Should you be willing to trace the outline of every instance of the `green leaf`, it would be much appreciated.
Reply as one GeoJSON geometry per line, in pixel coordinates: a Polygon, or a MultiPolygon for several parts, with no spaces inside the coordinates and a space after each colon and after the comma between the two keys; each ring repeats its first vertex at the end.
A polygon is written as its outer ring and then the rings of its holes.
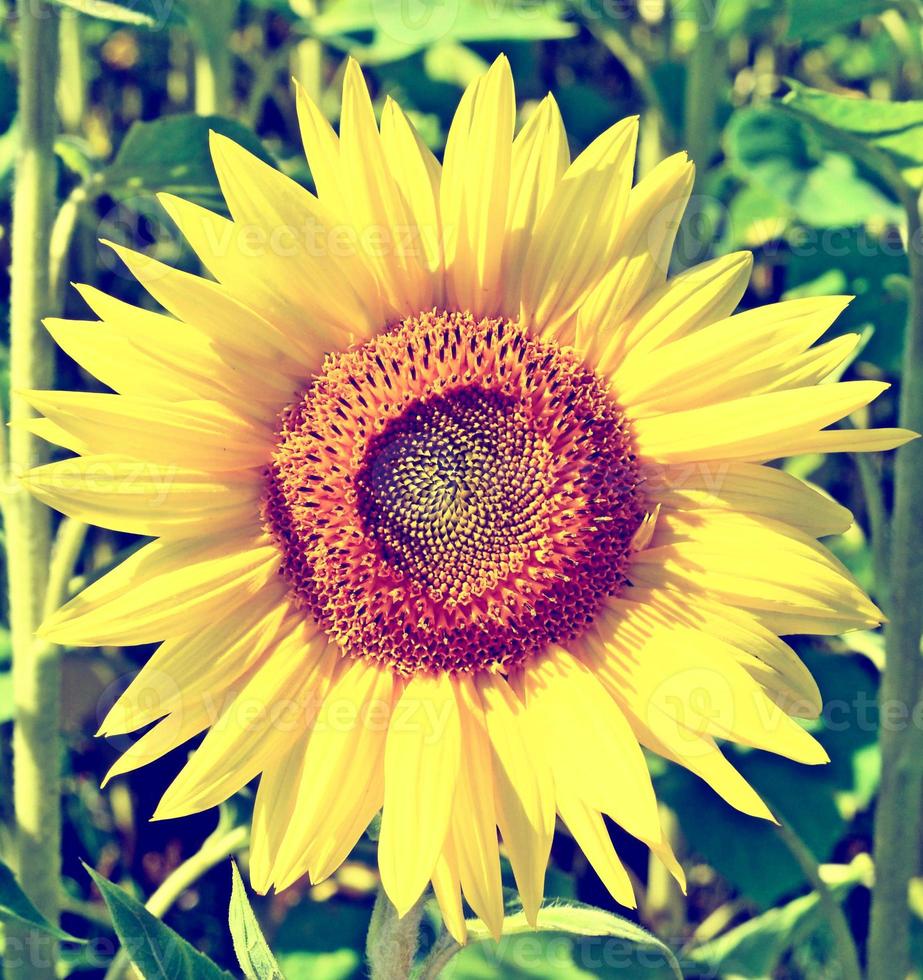
{"type": "Polygon", "coordinates": [[[312,35],[351,53],[366,63],[380,64],[405,58],[414,53],[442,41],[473,43],[488,41],[531,41],[572,37],[578,28],[563,19],[564,7],[554,2],[537,5],[525,2],[492,3],[487,0],[449,0],[436,4],[421,0],[336,0],[306,24],[312,35]],[[372,43],[365,43],[353,35],[372,34],[372,43]]]}
{"type": "Polygon", "coordinates": [[[0,724],[8,722],[13,719],[15,710],[14,701],[14,695],[12,679],[12,674],[10,670],[3,670],[0,674],[0,724]]]}
{"type": "Polygon", "coordinates": [[[73,936],[54,925],[37,909],[19,885],[12,871],[4,862],[0,861],[0,922],[11,922],[31,927],[53,936],[59,940],[84,944],[85,940],[73,936]]]}
{"type": "MultiPolygon", "coordinates": [[[[94,18],[144,27],[153,28],[161,25],[161,20],[156,16],[143,10],[135,9],[135,5],[112,2],[108,0],[51,0],[58,5],[70,9],[94,18]]],[[[151,4],[138,4],[138,6],[154,6],[151,4]]]]}
{"type": "Polygon", "coordinates": [[[828,145],[845,152],[881,176],[899,197],[904,197],[906,187],[919,191],[923,186],[923,101],[895,102],[835,95],[805,86],[789,79],[791,90],[780,103],[784,110],[807,122],[828,145]]]}
{"type": "Polygon", "coordinates": [[[273,944],[274,953],[280,968],[287,980],[351,980],[366,975],[362,971],[362,956],[359,950],[363,950],[370,919],[370,906],[336,897],[324,902],[301,901],[286,911],[285,916],[274,935],[273,944]]]}
{"type": "Polygon", "coordinates": [[[789,19],[786,37],[791,40],[812,40],[827,36],[867,16],[877,14],[896,5],[892,0],[787,0],[787,8],[789,19]]]}
{"type": "Polygon", "coordinates": [[[885,222],[900,222],[903,210],[878,187],[857,170],[856,163],[850,156],[809,145],[808,124],[776,106],[759,106],[740,110],[733,115],[724,132],[723,141],[729,169],[744,186],[733,198],[729,208],[730,217],[723,242],[724,249],[759,246],[774,239],[785,239],[798,243],[797,229],[800,225],[819,229],[855,227],[873,220],[879,225],[885,222]]]}
{"type": "Polygon", "coordinates": [[[818,295],[851,294],[857,297],[837,320],[834,333],[863,332],[869,323],[874,326],[874,333],[861,359],[872,362],[888,373],[899,373],[902,361],[908,296],[907,279],[907,259],[898,243],[888,239],[880,239],[862,227],[806,238],[787,256],[784,299],[818,295]]]}
{"type": "MultiPolygon", "coordinates": [[[[772,975],[784,954],[822,928],[826,922],[817,892],[813,892],[754,918],[711,941],[684,953],[684,962],[705,970],[711,975],[730,976],[758,980],[772,975]]],[[[835,897],[842,901],[857,884],[871,884],[871,860],[867,854],[859,854],[849,865],[829,866],[824,869],[826,876],[835,875],[835,880],[826,879],[835,897]]]]}
{"type": "Polygon", "coordinates": [[[199,116],[191,114],[177,114],[152,121],[134,123],[122,143],[113,162],[97,178],[101,188],[113,196],[122,198],[138,194],[151,194],[164,191],[208,204],[222,200],[209,151],[209,131],[214,130],[232,139],[268,163],[274,162],[252,131],[236,121],[218,116],[199,116]]]}
{"type": "MultiPolygon", "coordinates": [[[[831,757],[828,766],[807,767],[768,753],[728,746],[728,758],[776,814],[793,828],[819,862],[827,861],[854,815],[869,804],[878,784],[877,722],[877,675],[864,657],[828,652],[805,641],[796,641],[794,646],[824,693],[825,709],[821,721],[812,723],[812,731],[831,757]]],[[[770,823],[733,810],[697,776],[672,764],[654,780],[659,799],[676,811],[689,852],[707,863],[762,912],[802,887],[804,874],[770,823]]]]}
{"type": "Polygon", "coordinates": [[[4,190],[12,176],[19,147],[19,124],[18,117],[14,117],[7,130],[0,135],[0,190],[4,190]]]}
{"type": "MultiPolygon", "coordinates": [[[[585,959],[597,967],[599,958],[591,951],[584,957],[572,939],[550,933],[504,937],[499,943],[470,943],[458,951],[438,974],[439,980],[504,980],[598,980],[601,974],[585,968],[580,961],[585,959]]],[[[673,980],[672,970],[665,977],[662,972],[646,971],[643,980],[673,980]]],[[[621,972],[618,980],[642,980],[621,972]]]]}
{"type": "MultiPolygon", "coordinates": [[[[549,904],[539,910],[536,928],[530,925],[522,911],[507,916],[504,921],[503,932],[504,937],[537,932],[565,933],[571,936],[590,937],[608,937],[622,941],[628,944],[658,953],[667,963],[676,977],[682,980],[682,973],[673,952],[660,939],[631,921],[592,906],[571,902],[564,904],[549,904]]],[[[472,942],[491,940],[490,932],[480,920],[468,921],[469,938],[472,942]]]]}
{"type": "Polygon", "coordinates": [[[282,974],[264,937],[248,899],[236,862],[232,861],[232,891],[229,910],[229,924],[235,952],[240,966],[247,980],[283,980],[282,974]]]}
{"type": "Polygon", "coordinates": [[[146,980],[230,980],[230,975],[149,912],[141,903],[88,866],[84,866],[99,889],[111,915],[116,933],[131,960],[146,980]]]}
{"type": "Polygon", "coordinates": [[[97,164],[88,141],[83,138],[69,134],[62,134],[55,139],[55,152],[65,166],[84,182],[89,181],[97,164]]]}

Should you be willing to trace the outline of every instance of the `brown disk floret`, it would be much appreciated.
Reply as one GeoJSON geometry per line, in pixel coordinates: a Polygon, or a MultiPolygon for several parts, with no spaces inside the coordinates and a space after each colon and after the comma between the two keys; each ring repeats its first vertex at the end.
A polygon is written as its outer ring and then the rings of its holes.
{"type": "Polygon", "coordinates": [[[265,481],[264,520],[283,553],[282,571],[296,595],[347,653],[391,664],[396,671],[509,669],[554,642],[566,643],[587,629],[606,598],[618,594],[625,584],[631,542],[646,512],[627,422],[605,384],[571,352],[532,337],[507,320],[434,312],[412,317],[361,346],[328,356],[321,373],[282,415],[277,446],[265,481]]]}

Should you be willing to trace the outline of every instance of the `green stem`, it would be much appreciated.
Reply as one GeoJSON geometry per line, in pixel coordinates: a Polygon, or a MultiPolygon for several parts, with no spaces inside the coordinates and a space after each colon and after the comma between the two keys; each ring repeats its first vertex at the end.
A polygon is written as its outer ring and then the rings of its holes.
{"type": "Polygon", "coordinates": [[[416,980],[437,980],[448,963],[462,948],[448,932],[443,930],[434,943],[422,964],[416,980]]]}
{"type": "Polygon", "coordinates": [[[641,127],[638,150],[638,174],[643,177],[664,157],[664,140],[672,145],[675,141],[675,135],[669,132],[666,118],[658,90],[652,80],[647,62],[628,38],[616,28],[591,20],[586,25],[593,34],[619,61],[630,76],[645,104],[641,117],[641,127]]]}
{"type": "Polygon", "coordinates": [[[711,5],[705,0],[695,0],[697,28],[695,40],[687,58],[687,73],[685,87],[684,112],[685,141],[687,150],[699,169],[700,173],[705,173],[714,150],[717,95],[717,89],[721,76],[717,70],[717,47],[714,26],[709,20],[711,5]]]}
{"type": "Polygon", "coordinates": [[[79,133],[82,129],[83,121],[86,110],[86,71],[80,17],[75,11],[68,10],[61,16],[60,29],[60,66],[58,90],[57,95],[62,127],[66,132],[79,133]]]}
{"type": "MultiPolygon", "coordinates": [[[[204,841],[201,849],[176,868],[161,884],[145,903],[146,910],[158,918],[162,918],[185,891],[215,866],[243,849],[249,841],[249,826],[241,825],[226,829],[220,823],[215,832],[204,841]]],[[[120,950],[108,968],[103,980],[122,980],[131,962],[124,950],[120,950]]]]}
{"type": "MultiPolygon", "coordinates": [[[[909,932],[908,886],[916,871],[919,854],[923,784],[919,759],[913,758],[920,739],[910,737],[905,725],[883,724],[880,735],[882,774],[875,815],[874,850],[876,881],[872,903],[868,958],[869,976],[879,980],[904,980],[908,972],[909,932]]],[[[891,568],[889,622],[886,633],[886,660],[880,691],[883,719],[895,718],[894,707],[902,704],[909,720],[920,696],[921,672],[920,642],[923,635],[923,468],[923,440],[917,440],[899,449],[895,463],[894,503],[891,539],[891,568]]],[[[900,425],[923,432],[923,231],[918,197],[908,194],[905,203],[908,218],[907,243],[911,288],[901,382],[900,425]]]]}
{"type": "Polygon", "coordinates": [[[52,548],[49,566],[48,581],[43,612],[43,617],[49,616],[61,606],[71,595],[70,584],[86,538],[88,528],[86,524],[72,518],[64,518],[59,525],[52,548]]]}
{"type": "Polygon", "coordinates": [[[111,915],[104,904],[76,898],[62,889],[59,903],[62,911],[78,916],[109,931],[113,931],[113,925],[111,915]]]}
{"type": "MultiPolygon", "coordinates": [[[[260,50],[258,56],[252,59],[250,65],[253,75],[245,106],[239,113],[239,117],[251,128],[256,128],[265,103],[272,94],[280,73],[290,61],[292,49],[286,45],[271,53],[260,50]]],[[[301,81],[301,76],[295,71],[294,76],[301,81]]]]}
{"type": "MultiPolygon", "coordinates": [[[[878,596],[883,608],[890,608],[890,598],[888,589],[890,569],[890,530],[889,516],[883,493],[880,460],[878,454],[864,453],[854,453],[852,457],[858,474],[866,508],[869,528],[869,541],[872,553],[874,578],[878,596]]],[[[842,426],[853,430],[857,428],[848,416],[840,422],[842,426]]]]}
{"type": "MultiPolygon", "coordinates": [[[[716,8],[706,0],[694,0],[697,25],[695,41],[686,58],[687,68],[684,97],[684,138],[685,148],[696,167],[696,190],[700,189],[702,177],[707,173],[717,142],[715,130],[719,89],[724,77],[720,64],[721,56],[712,19],[716,8]]],[[[683,230],[679,253],[684,267],[692,266],[704,259],[708,252],[710,235],[686,225],[683,230]]]]}
{"type": "MultiPolygon", "coordinates": [[[[7,555],[15,712],[13,744],[15,833],[14,858],[21,883],[37,907],[53,922],[58,918],[60,855],[60,750],[59,727],[60,674],[58,649],[34,638],[43,608],[50,541],[50,512],[26,492],[16,477],[44,460],[43,444],[22,424],[32,412],[15,391],[49,387],[53,377],[53,351],[40,319],[52,312],[48,276],[49,241],[54,212],[56,168],[54,152],[57,48],[57,18],[54,7],[39,0],[19,5],[19,112],[21,136],[13,199],[10,335],[11,419],[3,502],[7,555]]],[[[8,924],[4,976],[37,980],[54,977],[58,945],[49,937],[12,924],[8,924]]]]}
{"type": "Polygon", "coordinates": [[[419,943],[419,931],[423,908],[422,899],[402,917],[398,916],[397,910],[388,898],[383,889],[379,888],[367,936],[366,953],[372,980],[407,980],[410,976],[419,943]]]}
{"type": "Polygon", "coordinates": [[[779,836],[799,865],[807,880],[817,894],[821,908],[830,928],[836,949],[836,960],[839,980],[863,980],[855,944],[849,925],[840,903],[820,874],[817,863],[813,855],[801,839],[783,822],[777,829],[779,836]]]}
{"type": "MultiPolygon", "coordinates": [[[[644,913],[646,924],[655,934],[670,937],[677,937],[684,934],[687,914],[685,896],[666,866],[652,853],[649,858],[646,898],[644,913]]],[[[659,808],[664,838],[676,852],[680,849],[680,828],[676,814],[662,803],[659,808]]]]}
{"type": "Polygon", "coordinates": [[[884,607],[889,607],[888,584],[889,573],[890,533],[889,520],[882,493],[882,474],[876,458],[873,454],[857,453],[854,457],[867,508],[875,584],[884,607]]]}
{"type": "Polygon", "coordinates": [[[63,303],[68,267],[68,259],[71,244],[85,206],[92,198],[90,187],[86,183],[75,186],[61,206],[53,223],[49,248],[49,266],[50,294],[56,307],[60,308],[63,303]]]}
{"type": "Polygon", "coordinates": [[[212,0],[209,4],[201,7],[191,21],[192,33],[195,40],[194,63],[195,89],[195,112],[200,115],[226,115],[230,112],[233,100],[233,57],[229,42],[238,9],[238,0],[212,0]]]}
{"type": "MultiPolygon", "coordinates": [[[[902,61],[905,77],[907,78],[910,98],[919,99],[923,93],[923,13],[917,0],[902,0],[897,5],[897,9],[894,13],[895,18],[903,14],[903,37],[895,37],[895,41],[901,49],[902,58],[898,59],[899,65],[902,61]]],[[[883,15],[882,19],[889,30],[889,18],[883,15]]]]}
{"type": "MultiPolygon", "coordinates": [[[[324,81],[324,56],[323,45],[316,38],[306,38],[299,42],[293,50],[291,65],[292,71],[310,97],[319,104],[323,95],[324,81]]],[[[315,12],[312,4],[311,12],[315,12]]]]}

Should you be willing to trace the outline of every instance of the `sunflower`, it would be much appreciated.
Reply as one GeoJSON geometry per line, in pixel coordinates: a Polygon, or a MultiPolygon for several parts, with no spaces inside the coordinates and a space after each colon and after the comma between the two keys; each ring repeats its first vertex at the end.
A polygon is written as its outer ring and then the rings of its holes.
{"type": "Polygon", "coordinates": [[[856,346],[855,335],[813,346],[848,302],[843,298],[797,299],[733,315],[749,278],[750,254],[732,253],[668,277],[669,256],[694,177],[684,153],[668,158],[633,187],[637,118],[617,122],[571,162],[561,116],[549,95],[514,137],[515,99],[509,64],[502,57],[463,94],[440,166],[396,103],[385,100],[379,126],[359,67],[347,64],[339,135],[303,90],[296,91],[300,126],[317,195],[216,133],[210,147],[231,220],[166,194],[160,200],[214,279],[175,270],[137,251],[111,246],[166,314],[134,307],[87,286],[77,287],[100,321],[51,320],[47,326],[60,347],[114,392],[28,392],[36,433],[78,455],[34,469],[23,478],[39,499],[79,520],[152,539],[72,599],[42,626],[46,639],[71,646],[161,644],[108,714],[100,732],[112,736],[148,727],[106,777],[132,770],[208,731],[162,799],[154,817],[178,817],[214,806],[258,777],[249,868],[258,891],[331,875],[381,810],[378,858],[383,888],[403,915],[431,883],[451,934],[465,940],[463,901],[498,935],[504,916],[499,848],[501,837],[529,920],[535,922],[556,821],[560,817],[618,903],[634,906],[631,882],[611,843],[606,817],[649,847],[681,881],[682,872],[662,832],[644,748],[690,769],[739,811],[771,819],[769,810],[722,754],[718,741],[732,741],[812,765],[826,761],[824,750],[795,719],[819,713],[819,690],[782,635],[873,628],[882,614],[817,538],[847,529],[850,512],[768,462],[790,454],[892,449],[912,436],[903,430],[827,428],[875,399],[884,383],[827,381],[856,346]]]}

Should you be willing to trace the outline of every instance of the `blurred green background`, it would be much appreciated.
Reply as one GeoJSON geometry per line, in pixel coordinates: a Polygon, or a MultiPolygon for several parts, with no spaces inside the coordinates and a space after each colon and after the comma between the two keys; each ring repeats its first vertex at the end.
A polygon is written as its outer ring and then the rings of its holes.
{"type": "MultiPolygon", "coordinates": [[[[292,74],[335,121],[346,55],[360,60],[375,98],[396,97],[438,155],[462,89],[503,50],[512,61],[521,123],[549,90],[560,104],[575,154],[602,130],[626,114],[641,114],[639,177],[665,155],[687,147],[698,166],[696,189],[674,258],[677,268],[736,249],[753,249],[757,260],[745,307],[812,293],[853,293],[857,298],[830,332],[860,331],[867,340],[849,376],[896,380],[909,294],[900,202],[881,168],[799,111],[798,83],[839,95],[900,101],[923,99],[923,36],[919,3],[878,0],[548,0],[337,0],[315,4],[309,0],[162,0],[121,4],[92,0],[61,0],[57,256],[51,272],[67,315],[90,316],[68,281],[88,282],[144,306],[150,303],[97,239],[120,241],[193,271],[197,265],[152,197],[160,189],[223,208],[207,154],[208,128],[220,129],[252,148],[259,139],[278,166],[309,187],[312,180],[297,140],[292,74]]],[[[617,843],[637,882],[641,908],[631,915],[681,952],[686,976],[837,977],[829,936],[802,872],[773,828],[732,811],[691,774],[651,761],[690,885],[683,898],[641,847],[616,831],[617,843]]],[[[128,741],[92,737],[105,711],[149,649],[69,651],[65,659],[65,929],[94,940],[86,947],[67,947],[67,969],[80,978],[104,977],[115,944],[107,914],[81,860],[144,900],[198,849],[219,820],[215,813],[161,823],[147,822],[157,799],[181,765],[189,746],[101,791],[99,780],[128,741]]],[[[833,759],[828,768],[805,768],[759,753],[733,750],[734,762],[828,869],[860,945],[866,935],[869,903],[867,861],[879,765],[875,700],[882,655],[881,635],[868,632],[830,641],[794,641],[816,675],[827,705],[817,733],[833,759]]],[[[253,902],[265,933],[288,980],[336,980],[363,975],[363,945],[375,891],[374,845],[365,841],[332,880],[253,902]]],[[[452,978],[666,977],[656,957],[589,940],[527,936],[470,946],[443,973],[452,978]]],[[[225,859],[195,881],[164,916],[167,923],[233,973],[238,970],[226,924],[231,872],[225,859]]],[[[874,596],[881,594],[859,475],[850,457],[802,458],[787,464],[855,510],[858,524],[832,547],[874,596]]],[[[0,307],[8,303],[10,191],[17,140],[16,10],[0,1],[0,307]]],[[[558,834],[547,892],[618,911],[572,840],[558,834]]],[[[911,186],[919,186],[923,148],[923,103],[916,102],[874,136],[911,186]]],[[[8,633],[0,633],[0,821],[10,820],[8,633]]],[[[85,573],[107,565],[131,540],[91,528],[82,562],[85,573]]],[[[93,385],[59,353],[58,387],[93,385]]],[[[222,814],[223,826],[246,821],[252,797],[244,792],[222,814]]],[[[895,400],[886,394],[872,409],[875,424],[894,425],[895,400]]],[[[889,490],[888,462],[878,461],[864,475],[889,490]]],[[[0,343],[0,379],[7,395],[6,343],[0,343]]],[[[923,971],[923,929],[914,956],[923,971]]]]}

